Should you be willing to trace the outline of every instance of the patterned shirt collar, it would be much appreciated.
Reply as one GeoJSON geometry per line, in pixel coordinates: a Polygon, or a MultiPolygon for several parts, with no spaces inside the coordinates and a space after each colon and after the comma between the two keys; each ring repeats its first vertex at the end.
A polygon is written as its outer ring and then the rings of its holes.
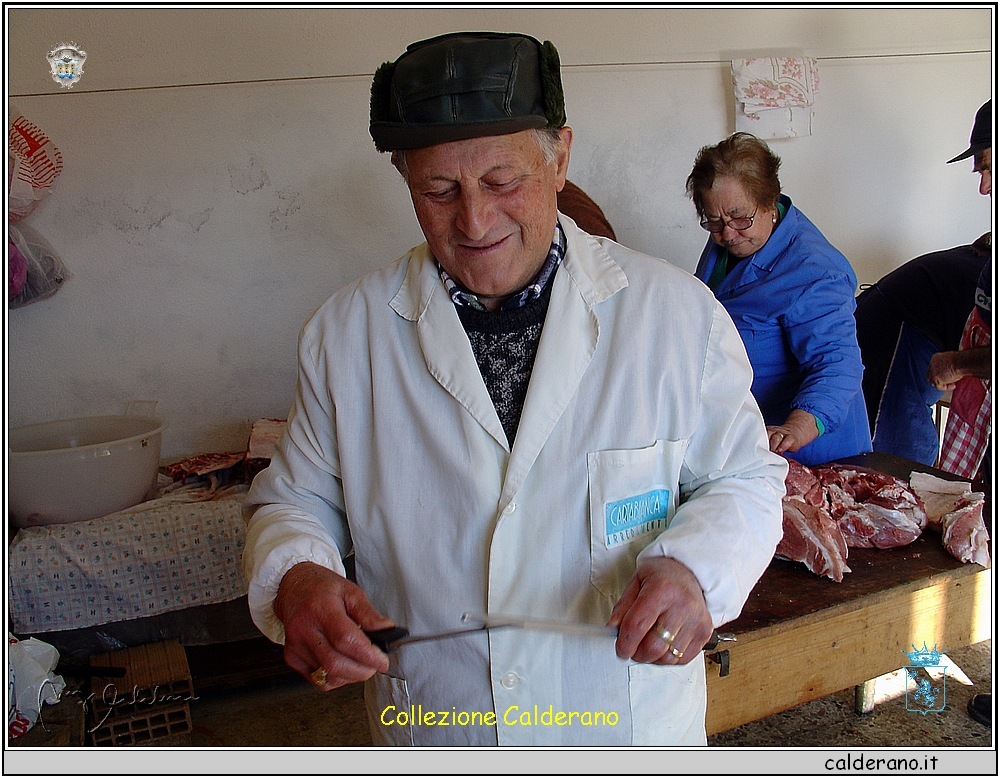
{"type": "MultiPolygon", "coordinates": [[[[567,241],[561,225],[557,222],[553,240],[544,263],[536,278],[525,288],[509,297],[499,309],[503,311],[519,308],[538,298],[565,256],[567,241]]],[[[476,295],[460,288],[438,262],[438,269],[442,282],[455,305],[471,307],[483,311],[488,310],[476,295]]]]}

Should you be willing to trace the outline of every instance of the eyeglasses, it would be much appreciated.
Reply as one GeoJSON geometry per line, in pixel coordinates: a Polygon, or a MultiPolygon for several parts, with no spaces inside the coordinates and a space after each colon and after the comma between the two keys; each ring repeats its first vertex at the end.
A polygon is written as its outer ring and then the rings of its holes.
{"type": "Polygon", "coordinates": [[[754,213],[747,217],[738,217],[725,221],[721,219],[707,219],[703,218],[700,222],[700,226],[704,229],[712,233],[721,233],[727,225],[732,229],[738,231],[746,230],[752,227],[758,208],[755,207],[754,213]]]}

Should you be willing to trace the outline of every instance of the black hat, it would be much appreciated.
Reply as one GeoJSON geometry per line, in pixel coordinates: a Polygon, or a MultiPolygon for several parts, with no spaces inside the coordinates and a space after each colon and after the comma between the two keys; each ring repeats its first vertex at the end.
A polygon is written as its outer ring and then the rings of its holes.
{"type": "Polygon", "coordinates": [[[558,54],[552,42],[541,43],[526,34],[463,32],[447,34],[411,44],[394,63],[385,62],[375,73],[372,85],[370,133],[379,151],[418,148],[461,139],[513,133],[532,128],[562,127],[566,120],[558,54]]]}
{"type": "Polygon", "coordinates": [[[951,163],[965,159],[992,146],[992,101],[988,100],[977,112],[970,140],[970,148],[947,162],[951,163]]]}

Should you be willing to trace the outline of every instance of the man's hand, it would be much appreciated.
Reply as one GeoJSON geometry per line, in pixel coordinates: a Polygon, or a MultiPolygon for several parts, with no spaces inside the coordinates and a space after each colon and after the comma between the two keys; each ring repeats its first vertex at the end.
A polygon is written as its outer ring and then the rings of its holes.
{"type": "Polygon", "coordinates": [[[699,582],[687,566],[672,558],[648,559],[641,564],[613,609],[608,625],[620,627],[615,649],[619,657],[645,663],[666,664],[688,664],[711,638],[713,626],[699,582]],[[664,629],[673,638],[663,639],[664,629]]]}
{"type": "Polygon", "coordinates": [[[798,409],[793,409],[786,420],[782,425],[766,427],[770,450],[775,453],[795,452],[814,440],[819,436],[819,431],[815,417],[811,413],[798,409]]]}
{"type": "Polygon", "coordinates": [[[309,562],[295,564],[282,578],[274,603],[275,616],[283,623],[285,631],[284,657],[287,664],[324,691],[368,679],[376,673],[388,671],[388,657],[371,643],[362,632],[394,627],[394,623],[377,612],[361,588],[345,578],[322,566],[309,562]],[[321,669],[325,671],[325,683],[318,683],[314,674],[321,669]]]}
{"type": "Polygon", "coordinates": [[[948,351],[935,353],[931,358],[927,373],[927,380],[936,388],[941,391],[951,391],[962,378],[969,376],[985,379],[991,378],[991,350],[989,346],[982,346],[959,351],[948,351]]]}

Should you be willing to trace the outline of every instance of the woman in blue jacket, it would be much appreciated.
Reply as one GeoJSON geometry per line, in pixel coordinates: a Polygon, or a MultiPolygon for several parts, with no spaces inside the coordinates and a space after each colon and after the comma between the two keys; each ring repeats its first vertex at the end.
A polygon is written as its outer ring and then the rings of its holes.
{"type": "Polygon", "coordinates": [[[711,235],[695,271],[729,312],[741,335],[754,371],[753,391],[767,426],[770,449],[810,466],[872,450],[861,383],[863,370],[854,319],[856,277],[848,261],[781,191],[777,172],[781,161],[762,141],[747,133],[736,133],[715,146],[701,148],[686,184],[703,226],[711,235]]]}

